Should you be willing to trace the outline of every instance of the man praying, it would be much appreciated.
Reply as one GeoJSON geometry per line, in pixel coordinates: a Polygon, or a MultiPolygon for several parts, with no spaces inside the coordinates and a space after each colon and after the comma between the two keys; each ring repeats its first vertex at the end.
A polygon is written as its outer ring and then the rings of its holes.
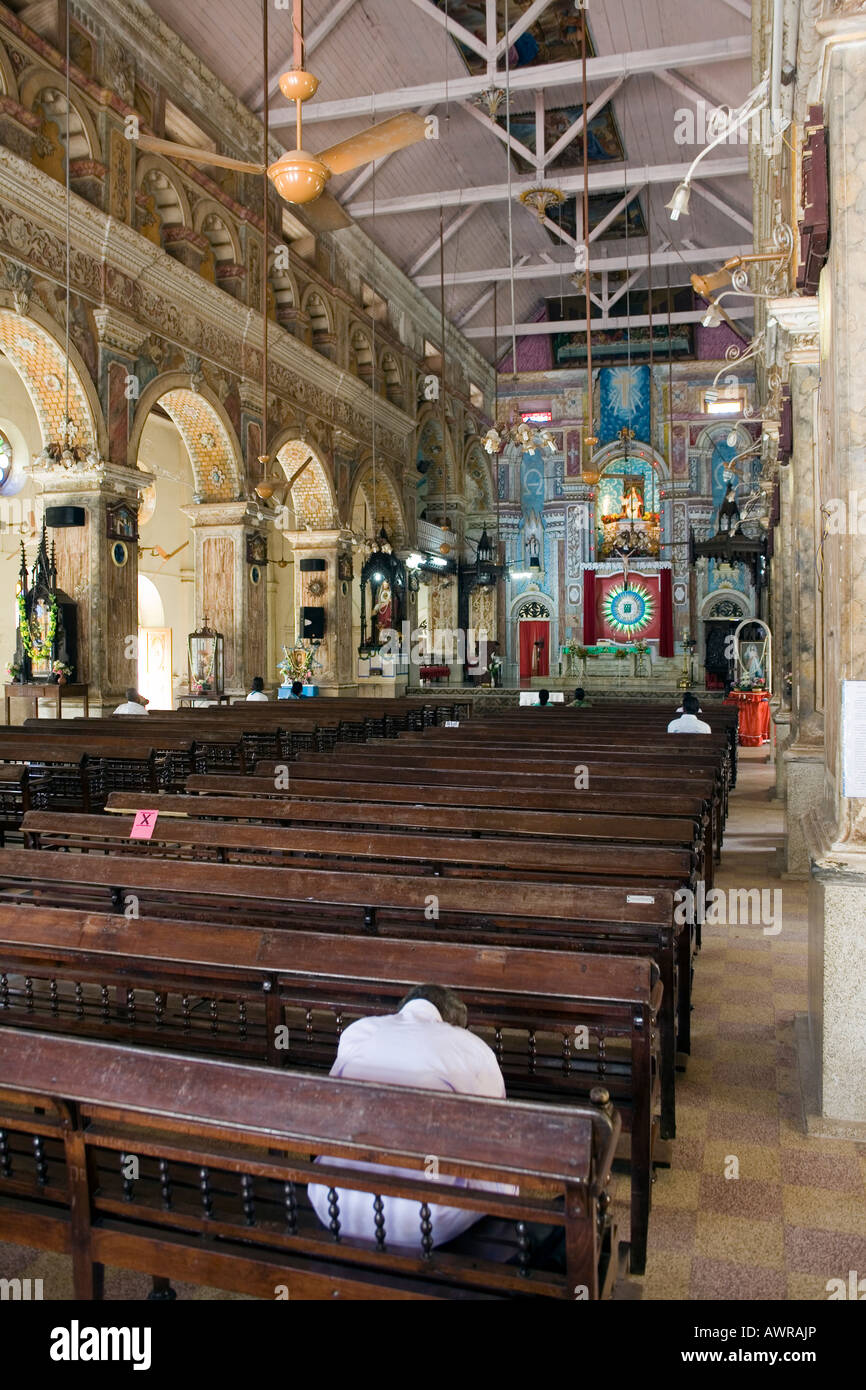
{"type": "MultiPolygon", "coordinates": [[[[341,1033],[336,1061],[330,1070],[333,1077],[504,1099],[506,1085],[492,1048],[467,1029],[468,1010],[454,991],[431,983],[410,989],[394,1014],[360,1019],[341,1033]]],[[[419,1201],[383,1196],[387,1247],[416,1251],[420,1248],[419,1201]]],[[[374,1241],[376,1233],[372,1187],[370,1192],[337,1189],[341,1236],[374,1241]]],[[[483,1212],[430,1204],[433,1245],[447,1243],[481,1219],[483,1212]]],[[[317,1162],[339,1162],[355,1170],[419,1179],[419,1170],[395,1168],[366,1162],[329,1159],[323,1156],[317,1162]]],[[[327,1227],[330,1220],[327,1185],[308,1185],[308,1197],[320,1221],[327,1227]]],[[[443,1175],[439,1181],[458,1187],[474,1186],[464,1178],[443,1175]]],[[[496,1184],[483,1184],[485,1190],[517,1193],[517,1188],[496,1184]]],[[[435,1135],[430,1137],[431,1148],[435,1148],[435,1135]]]]}
{"type": "Polygon", "coordinates": [[[708,734],[712,732],[710,725],[697,717],[701,709],[700,704],[696,696],[689,692],[684,695],[682,701],[682,714],[670,722],[667,729],[667,733],[695,733],[708,734]]]}

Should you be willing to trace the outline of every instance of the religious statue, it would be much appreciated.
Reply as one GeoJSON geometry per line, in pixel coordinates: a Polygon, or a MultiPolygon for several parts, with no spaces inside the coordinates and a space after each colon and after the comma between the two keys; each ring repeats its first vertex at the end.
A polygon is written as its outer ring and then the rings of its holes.
{"type": "Polygon", "coordinates": [[[384,632],[392,627],[392,612],[393,606],[391,588],[388,580],[383,580],[380,586],[376,602],[373,607],[372,614],[375,624],[376,640],[380,642],[385,641],[384,632]]]}
{"type": "Polygon", "coordinates": [[[643,503],[636,488],[632,486],[623,498],[623,506],[622,515],[633,521],[643,517],[643,503]]]}

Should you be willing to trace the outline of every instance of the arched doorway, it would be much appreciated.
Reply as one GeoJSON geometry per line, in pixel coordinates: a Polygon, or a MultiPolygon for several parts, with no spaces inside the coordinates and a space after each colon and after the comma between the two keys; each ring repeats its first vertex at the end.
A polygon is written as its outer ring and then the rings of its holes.
{"type": "Polygon", "coordinates": [[[138,688],[148,699],[152,709],[171,709],[173,705],[173,682],[172,659],[173,653],[172,628],[166,626],[164,604],[156,583],[144,573],[138,573],[138,688]]]}
{"type": "Polygon", "coordinates": [[[536,677],[547,677],[550,670],[551,611],[547,604],[537,599],[523,601],[517,611],[519,670],[520,681],[536,677]]]}

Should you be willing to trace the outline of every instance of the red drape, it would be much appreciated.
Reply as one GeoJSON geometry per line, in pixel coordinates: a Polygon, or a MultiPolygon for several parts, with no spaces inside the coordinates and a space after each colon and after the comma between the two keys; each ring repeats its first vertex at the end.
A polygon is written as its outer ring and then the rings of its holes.
{"type": "Polygon", "coordinates": [[[596,576],[594,570],[587,569],[583,570],[584,595],[583,645],[589,646],[594,644],[596,640],[596,576]]]}
{"type": "Polygon", "coordinates": [[[538,669],[536,674],[546,677],[549,673],[549,641],[550,625],[548,621],[536,621],[522,620],[519,624],[520,679],[529,678],[532,674],[533,645],[536,640],[541,640],[544,644],[540,654],[538,669]]]}
{"type": "Polygon", "coordinates": [[[659,573],[660,585],[660,594],[661,620],[659,654],[661,658],[674,656],[672,588],[672,569],[661,569],[659,573]]]}

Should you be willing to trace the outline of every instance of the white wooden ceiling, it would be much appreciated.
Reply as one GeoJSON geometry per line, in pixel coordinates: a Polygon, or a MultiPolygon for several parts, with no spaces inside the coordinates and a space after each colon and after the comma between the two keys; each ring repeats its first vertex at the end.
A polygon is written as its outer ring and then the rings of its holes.
{"type": "MultiPolygon", "coordinates": [[[[334,177],[329,188],[386,254],[439,304],[439,253],[440,203],[445,230],[446,312],[491,360],[494,356],[492,282],[486,271],[499,269],[498,312],[501,354],[511,316],[509,266],[526,267],[514,288],[516,322],[536,317],[544,298],[572,293],[573,249],[555,240],[534,214],[512,199],[510,243],[507,197],[474,193],[508,181],[508,161],[514,186],[540,181],[510,156],[503,139],[465,108],[473,101],[453,88],[468,77],[467,66],[451,34],[431,12],[433,0],[306,0],[307,67],[321,79],[318,94],[305,108],[305,148],[318,151],[394,111],[412,106],[439,117],[439,137],[393,155],[377,167],[334,177]],[[434,85],[426,100],[385,100],[382,94],[434,85]],[[331,105],[356,99],[350,115],[331,105]],[[540,273],[551,259],[555,264],[550,275],[540,273]]],[[[607,71],[589,80],[590,103],[627,69],[611,101],[626,161],[592,164],[589,172],[622,197],[627,188],[626,169],[633,181],[651,180],[640,192],[642,213],[649,223],[656,285],[664,284],[667,271],[659,259],[665,246],[689,252],[688,263],[676,256],[671,267],[672,284],[685,284],[693,268],[714,267],[734,248],[750,245],[751,190],[744,144],[722,145],[702,166],[688,216],[673,224],[665,208],[679,175],[663,176],[667,166],[687,166],[702,146],[676,143],[677,113],[703,96],[709,105],[739,106],[752,86],[748,0],[591,0],[586,15],[597,58],[653,53],[652,58],[607,63],[607,71]],[[694,247],[711,253],[696,264],[694,247]],[[704,170],[740,169],[722,176],[704,170]]],[[[152,7],[247,106],[260,111],[262,103],[261,9],[254,0],[151,0],[152,7]]],[[[511,86],[511,114],[582,104],[580,80],[558,85],[518,65],[506,79],[504,56],[499,58],[495,86],[511,86]]],[[[290,12],[270,7],[270,86],[291,63],[292,37],[290,12]]],[[[646,256],[646,236],[595,242],[591,260],[646,256]]],[[[290,109],[277,91],[270,106],[273,131],[289,148],[295,142],[290,109]]],[[[548,170],[542,182],[556,186],[566,175],[582,175],[580,140],[571,145],[567,166],[548,170]]],[[[530,7],[527,0],[508,0],[509,27],[530,7]]],[[[467,6],[451,0],[448,15],[473,9],[483,16],[486,0],[467,6]]],[[[557,0],[533,0],[533,10],[573,8],[557,0]]],[[[498,0],[498,38],[504,33],[505,0],[498,0]]]]}

